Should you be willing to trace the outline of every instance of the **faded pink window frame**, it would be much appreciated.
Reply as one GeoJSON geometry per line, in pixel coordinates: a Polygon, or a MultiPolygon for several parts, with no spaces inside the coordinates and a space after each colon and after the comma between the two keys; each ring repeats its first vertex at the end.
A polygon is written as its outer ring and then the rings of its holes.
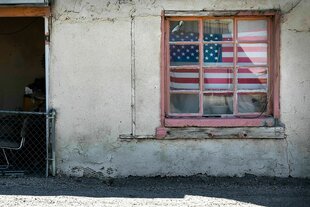
{"type": "MultiPolygon", "coordinates": [[[[268,101],[269,102],[267,110],[267,114],[272,115],[272,117],[264,117],[254,118],[250,115],[256,115],[256,113],[252,114],[243,114],[242,117],[217,118],[199,117],[193,117],[196,115],[186,117],[182,116],[185,114],[180,114],[173,117],[166,117],[166,113],[170,104],[169,93],[169,70],[167,70],[169,58],[168,48],[169,44],[169,24],[169,20],[190,20],[209,19],[207,18],[215,19],[212,17],[203,17],[199,16],[195,17],[166,17],[163,10],[161,17],[161,74],[161,127],[158,128],[159,135],[165,131],[164,127],[184,127],[188,126],[199,127],[226,127],[259,126],[273,126],[275,122],[274,119],[280,119],[280,105],[279,98],[280,90],[279,86],[280,78],[279,63],[280,55],[279,57],[280,39],[280,13],[275,11],[258,12],[248,11],[240,12],[235,16],[244,19],[255,19],[268,18],[268,62],[267,64],[269,69],[268,84],[268,94],[270,97],[268,101]]],[[[203,44],[200,40],[202,39],[202,28],[201,21],[199,21],[199,48],[203,44]]],[[[234,38],[236,38],[237,29],[236,25],[236,21],[234,21],[234,38]]],[[[202,108],[202,100],[200,100],[200,115],[202,108]]],[[[200,60],[200,65],[192,67],[201,67],[202,61],[200,60]]],[[[234,58],[234,68],[236,65],[236,58],[234,58]]],[[[200,87],[199,93],[203,93],[203,91],[200,87]]],[[[202,75],[200,71],[200,82],[203,74],[202,75]]],[[[204,55],[200,51],[200,57],[204,55]]],[[[227,17],[218,17],[222,19],[227,17]]],[[[203,84],[199,84],[201,88],[203,84]]]]}

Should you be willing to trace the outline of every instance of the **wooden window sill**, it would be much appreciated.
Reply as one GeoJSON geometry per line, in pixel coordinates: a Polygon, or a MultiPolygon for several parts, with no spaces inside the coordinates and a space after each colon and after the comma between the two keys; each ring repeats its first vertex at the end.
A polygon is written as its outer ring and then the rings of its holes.
{"type": "Polygon", "coordinates": [[[164,121],[165,127],[270,127],[275,126],[275,119],[272,117],[263,117],[259,118],[199,118],[165,118],[165,123],[164,121]]]}
{"type": "Polygon", "coordinates": [[[149,139],[171,140],[180,139],[285,139],[285,128],[281,126],[275,127],[240,127],[226,128],[222,127],[212,128],[202,127],[170,128],[161,128],[161,130],[166,130],[165,136],[155,136],[151,135],[147,136],[139,135],[141,136],[124,135],[120,135],[120,139],[126,140],[131,139],[140,139],[138,140],[149,139]]]}

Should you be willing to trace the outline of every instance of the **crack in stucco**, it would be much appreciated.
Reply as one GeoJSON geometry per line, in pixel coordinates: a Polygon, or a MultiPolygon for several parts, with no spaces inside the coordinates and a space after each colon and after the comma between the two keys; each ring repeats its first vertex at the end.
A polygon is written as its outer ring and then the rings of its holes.
{"type": "Polygon", "coordinates": [[[287,21],[287,16],[291,13],[299,6],[302,1],[303,0],[298,0],[298,1],[291,3],[290,6],[286,6],[287,4],[283,6],[281,10],[282,12],[281,22],[283,23],[287,21]],[[289,8],[286,8],[287,7],[289,8]]]}
{"type": "Polygon", "coordinates": [[[301,29],[303,30],[294,29],[287,29],[290,31],[298,33],[301,32],[310,32],[310,28],[306,29],[301,29]]]}
{"type": "Polygon", "coordinates": [[[130,32],[131,50],[131,123],[131,135],[134,136],[135,136],[136,132],[136,104],[136,96],[135,92],[136,88],[135,76],[136,78],[135,63],[135,18],[133,15],[135,11],[136,10],[131,10],[130,13],[131,20],[130,24],[131,24],[130,28],[130,32]]]}
{"type": "Polygon", "coordinates": [[[303,0],[298,0],[297,2],[290,4],[292,5],[288,10],[283,12],[283,14],[288,14],[292,12],[301,2],[303,0]]]}
{"type": "Polygon", "coordinates": [[[285,147],[286,153],[286,158],[288,169],[288,176],[291,176],[291,171],[292,173],[291,166],[289,156],[290,153],[289,148],[289,144],[287,139],[285,136],[285,140],[284,138],[286,145],[286,149],[285,147]]]}

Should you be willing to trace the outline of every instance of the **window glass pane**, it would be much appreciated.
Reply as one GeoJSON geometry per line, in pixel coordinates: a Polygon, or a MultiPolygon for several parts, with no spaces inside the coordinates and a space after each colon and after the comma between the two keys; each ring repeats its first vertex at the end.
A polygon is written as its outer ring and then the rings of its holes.
{"type": "Polygon", "coordinates": [[[171,42],[182,41],[198,41],[199,37],[198,26],[198,21],[170,21],[170,40],[171,42]]]}
{"type": "Polygon", "coordinates": [[[267,44],[238,44],[238,52],[237,65],[242,66],[264,65],[267,65],[267,44]]]}
{"type": "Polygon", "coordinates": [[[251,20],[247,21],[241,20],[243,21],[238,21],[238,40],[241,41],[250,41],[254,42],[261,41],[266,41],[267,39],[267,20],[251,20]]]}
{"type": "Polygon", "coordinates": [[[240,68],[239,67],[237,76],[238,80],[238,84],[237,86],[239,90],[267,90],[267,83],[268,79],[267,68],[240,68]]]}
{"type": "Polygon", "coordinates": [[[257,112],[262,113],[260,112],[265,112],[267,107],[267,97],[265,93],[257,94],[259,93],[253,94],[247,94],[241,93],[243,94],[238,94],[238,109],[239,113],[250,113],[257,112]]]}
{"type": "Polygon", "coordinates": [[[171,69],[170,72],[170,90],[199,90],[199,70],[195,69],[171,69]]]}
{"type": "Polygon", "coordinates": [[[204,65],[207,67],[222,67],[233,66],[233,44],[218,44],[214,43],[216,44],[205,44],[204,47],[204,65]]]}
{"type": "Polygon", "coordinates": [[[233,71],[232,69],[220,68],[211,68],[209,69],[205,69],[204,72],[204,86],[205,90],[233,90],[233,86],[234,76],[233,71]]]}
{"type": "Polygon", "coordinates": [[[197,45],[170,45],[170,65],[172,66],[191,65],[198,65],[199,63],[199,46],[197,45]]]}
{"type": "Polygon", "coordinates": [[[221,94],[205,94],[204,96],[203,105],[204,115],[213,115],[228,114],[232,114],[233,112],[233,93],[225,93],[221,94]]]}
{"type": "Polygon", "coordinates": [[[171,94],[170,97],[170,112],[173,113],[198,113],[199,111],[199,96],[196,94],[171,94]]]}
{"type": "Polygon", "coordinates": [[[230,19],[224,19],[220,20],[208,20],[204,21],[204,41],[232,41],[233,33],[233,21],[230,19]]]}

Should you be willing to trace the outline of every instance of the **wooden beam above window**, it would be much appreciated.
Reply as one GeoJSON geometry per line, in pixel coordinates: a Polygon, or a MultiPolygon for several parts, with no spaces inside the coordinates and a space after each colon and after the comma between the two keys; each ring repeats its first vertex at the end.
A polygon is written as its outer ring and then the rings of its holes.
{"type": "Polygon", "coordinates": [[[50,16],[51,14],[50,7],[38,7],[32,6],[34,7],[30,7],[22,6],[24,7],[16,6],[2,6],[4,7],[0,7],[0,17],[33,17],[46,16],[50,16]]]}
{"type": "Polygon", "coordinates": [[[256,16],[267,16],[274,15],[280,11],[274,10],[262,10],[258,11],[244,10],[203,10],[199,11],[195,10],[182,10],[184,11],[176,10],[165,10],[163,14],[167,17],[171,16],[174,17],[178,16],[181,17],[192,17],[190,16],[197,17],[201,16],[208,17],[213,17],[238,16],[249,16],[247,15],[256,16]]]}

